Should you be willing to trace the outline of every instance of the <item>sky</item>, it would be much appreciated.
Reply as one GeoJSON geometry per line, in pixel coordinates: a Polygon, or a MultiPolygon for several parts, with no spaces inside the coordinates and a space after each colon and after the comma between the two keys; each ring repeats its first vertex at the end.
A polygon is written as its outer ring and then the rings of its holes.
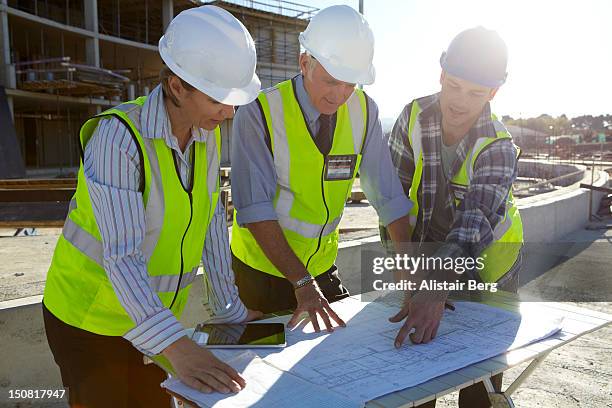
{"type": "MultiPolygon", "coordinates": [[[[440,71],[439,58],[455,35],[464,29],[480,25],[497,31],[507,43],[509,54],[508,77],[506,84],[499,91],[492,104],[494,113],[515,117],[532,117],[545,113],[555,116],[566,114],[569,118],[585,114],[612,114],[612,0],[582,0],[578,1],[556,0],[364,0],[364,14],[374,33],[376,43],[374,61],[377,73],[376,82],[364,89],[378,104],[381,118],[395,118],[412,99],[438,92],[440,71]]],[[[306,1],[294,1],[320,8],[336,4],[346,4],[358,10],[358,0],[342,1],[317,0],[306,1]]]]}

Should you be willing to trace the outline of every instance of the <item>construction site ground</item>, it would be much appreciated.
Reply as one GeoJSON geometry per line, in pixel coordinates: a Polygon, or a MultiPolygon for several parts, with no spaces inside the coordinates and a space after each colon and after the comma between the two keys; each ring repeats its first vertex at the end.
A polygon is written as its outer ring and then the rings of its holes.
{"type": "MultiPolygon", "coordinates": [[[[531,408],[536,407],[612,407],[612,327],[609,326],[553,351],[545,361],[518,390],[514,395],[514,401],[517,407],[531,408]]],[[[61,229],[38,229],[39,236],[11,237],[14,230],[0,230],[0,301],[42,294],[47,270],[61,229]]],[[[540,280],[552,273],[559,280],[578,274],[586,274],[598,279],[597,292],[592,294],[595,299],[609,300],[612,290],[612,229],[589,230],[585,229],[576,232],[567,237],[568,242],[581,242],[583,250],[577,255],[546,271],[541,277],[529,276],[529,282],[522,283],[520,291],[524,294],[541,290],[540,280]]],[[[376,234],[378,229],[378,220],[375,211],[365,200],[358,204],[348,204],[341,224],[342,240],[357,239],[376,234]]],[[[576,302],[578,306],[612,314],[612,302],[576,302]]],[[[437,407],[457,407],[457,392],[441,398],[437,407]]],[[[508,385],[525,368],[526,363],[508,371],[504,377],[504,386],[508,385]]],[[[564,298],[571,298],[574,293],[578,296],[584,292],[584,287],[562,286],[555,289],[565,291],[564,298]]],[[[351,276],[353,271],[340,271],[346,281],[358,280],[360,276],[351,276]]],[[[589,282],[584,279],[577,282],[589,282]]]]}

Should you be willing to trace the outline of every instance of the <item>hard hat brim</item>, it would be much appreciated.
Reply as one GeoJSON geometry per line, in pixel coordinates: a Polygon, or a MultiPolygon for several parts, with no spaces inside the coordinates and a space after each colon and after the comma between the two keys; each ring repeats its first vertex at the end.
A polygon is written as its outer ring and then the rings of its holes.
{"type": "Polygon", "coordinates": [[[440,59],[440,65],[442,69],[446,72],[451,75],[473,83],[479,85],[490,88],[497,88],[502,86],[506,82],[507,76],[507,72],[505,73],[503,78],[485,78],[482,76],[478,76],[474,74],[467,69],[457,66],[452,66],[447,63],[447,52],[442,52],[440,59]]]}
{"type": "Polygon", "coordinates": [[[159,52],[162,59],[171,71],[183,80],[191,85],[203,93],[209,96],[219,102],[228,105],[240,106],[248,104],[257,98],[261,88],[261,83],[256,73],[253,73],[253,76],[249,84],[243,87],[227,88],[218,86],[213,83],[202,78],[197,78],[176,65],[167,52],[166,47],[162,46],[162,40],[160,40],[159,52]]]}
{"type": "Polygon", "coordinates": [[[369,66],[368,70],[366,72],[353,70],[348,69],[343,67],[339,67],[332,64],[321,61],[317,57],[317,59],[329,74],[337,80],[349,83],[355,84],[366,85],[370,85],[374,83],[375,79],[375,69],[373,64],[369,66]]]}

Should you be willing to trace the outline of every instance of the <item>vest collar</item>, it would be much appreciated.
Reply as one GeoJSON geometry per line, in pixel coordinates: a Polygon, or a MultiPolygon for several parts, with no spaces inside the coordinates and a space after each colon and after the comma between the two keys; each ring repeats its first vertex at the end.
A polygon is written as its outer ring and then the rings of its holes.
{"type": "MultiPolygon", "coordinates": [[[[149,139],[164,139],[167,145],[172,148],[175,144],[178,146],[176,138],[171,132],[171,126],[165,105],[162,89],[161,85],[157,85],[149,95],[143,105],[140,117],[140,124],[142,136],[149,139]]],[[[192,138],[188,145],[193,141],[200,142],[205,142],[210,134],[215,132],[199,128],[193,127],[191,132],[192,138]]]]}
{"type": "MultiPolygon", "coordinates": [[[[430,154],[424,154],[424,157],[433,158],[438,162],[441,149],[442,128],[441,124],[442,116],[439,99],[441,93],[437,93],[418,100],[422,110],[419,116],[419,121],[421,126],[423,139],[429,140],[429,143],[423,143],[423,151],[430,154]]],[[[478,138],[485,137],[495,137],[496,132],[491,117],[491,112],[490,103],[487,101],[480,115],[465,137],[460,142],[457,147],[457,157],[450,169],[450,174],[447,175],[449,179],[458,172],[466,158],[468,153],[475,143],[478,138]]]]}
{"type": "Polygon", "coordinates": [[[311,101],[310,97],[305,89],[304,84],[303,75],[299,74],[294,79],[295,83],[295,87],[294,87],[297,100],[302,109],[305,118],[310,128],[312,128],[320,116],[320,112],[315,108],[311,101]]]}

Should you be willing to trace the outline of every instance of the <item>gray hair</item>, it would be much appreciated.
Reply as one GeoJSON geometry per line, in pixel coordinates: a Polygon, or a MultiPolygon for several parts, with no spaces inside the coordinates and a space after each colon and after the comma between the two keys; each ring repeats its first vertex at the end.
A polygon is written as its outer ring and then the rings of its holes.
{"type": "Polygon", "coordinates": [[[304,53],[308,58],[308,62],[307,67],[308,65],[308,71],[309,75],[308,79],[311,79],[310,75],[311,76],[313,71],[319,63],[317,59],[309,53],[306,50],[304,53]]]}

